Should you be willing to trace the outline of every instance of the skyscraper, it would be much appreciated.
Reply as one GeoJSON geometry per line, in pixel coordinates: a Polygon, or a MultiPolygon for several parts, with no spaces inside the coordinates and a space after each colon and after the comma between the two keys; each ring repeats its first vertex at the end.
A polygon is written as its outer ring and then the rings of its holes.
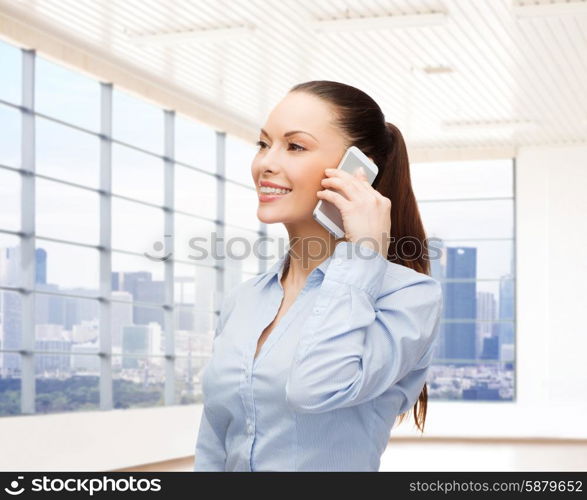
{"type": "Polygon", "coordinates": [[[449,321],[445,326],[445,358],[456,359],[466,362],[474,362],[476,358],[475,322],[477,313],[476,300],[476,269],[477,251],[476,247],[447,247],[447,266],[446,270],[447,280],[445,291],[445,318],[449,321]],[[451,320],[471,320],[467,322],[450,322],[451,320]]]}

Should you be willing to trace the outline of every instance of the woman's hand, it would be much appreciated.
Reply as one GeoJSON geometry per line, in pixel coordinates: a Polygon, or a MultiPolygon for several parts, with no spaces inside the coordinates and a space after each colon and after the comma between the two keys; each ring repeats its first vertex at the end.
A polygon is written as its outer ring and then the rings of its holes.
{"type": "Polygon", "coordinates": [[[318,198],[331,202],[338,208],[342,216],[346,240],[368,246],[386,258],[390,243],[389,239],[391,226],[391,209],[392,203],[390,199],[382,195],[370,185],[362,167],[353,175],[340,169],[325,169],[326,178],[321,180],[321,184],[325,189],[317,192],[318,198]],[[331,189],[339,190],[341,194],[331,189]]]}

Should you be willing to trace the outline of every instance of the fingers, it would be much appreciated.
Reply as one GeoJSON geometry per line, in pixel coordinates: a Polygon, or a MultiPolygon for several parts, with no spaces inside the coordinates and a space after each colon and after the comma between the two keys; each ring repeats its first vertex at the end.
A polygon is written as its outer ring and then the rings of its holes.
{"type": "Polygon", "coordinates": [[[373,195],[373,189],[370,184],[365,173],[360,170],[356,170],[353,174],[340,169],[325,169],[326,179],[323,179],[322,184],[329,187],[342,191],[348,199],[352,199],[362,193],[369,193],[373,195]]]}
{"type": "Polygon", "coordinates": [[[325,189],[317,192],[317,197],[326,201],[328,201],[335,205],[341,212],[346,210],[350,202],[342,195],[334,191],[327,189],[325,189]]]}

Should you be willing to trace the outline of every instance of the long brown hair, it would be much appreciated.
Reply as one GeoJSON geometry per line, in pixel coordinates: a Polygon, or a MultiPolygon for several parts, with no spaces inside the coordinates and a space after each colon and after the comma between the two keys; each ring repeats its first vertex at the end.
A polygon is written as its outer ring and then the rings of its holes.
{"type": "MultiPolygon", "coordinates": [[[[352,86],[335,81],[317,80],[298,84],[291,88],[289,92],[305,92],[320,98],[332,105],[335,111],[336,123],[347,137],[347,147],[354,145],[364,152],[379,167],[379,171],[372,185],[378,192],[392,201],[390,243],[387,259],[425,274],[430,274],[428,247],[425,232],[411,183],[408,154],[403,136],[395,125],[386,121],[383,113],[378,104],[366,93],[352,86]]],[[[417,401],[413,407],[415,424],[423,433],[426,416],[427,402],[427,387],[425,383],[417,401]]],[[[399,424],[403,421],[408,412],[404,412],[399,417],[399,424]]]]}

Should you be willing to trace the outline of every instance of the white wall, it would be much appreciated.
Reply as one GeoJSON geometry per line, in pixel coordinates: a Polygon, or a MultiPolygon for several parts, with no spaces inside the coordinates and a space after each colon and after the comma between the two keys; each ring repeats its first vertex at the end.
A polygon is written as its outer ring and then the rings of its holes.
{"type": "MultiPolygon", "coordinates": [[[[519,151],[516,168],[517,226],[517,402],[429,402],[425,436],[536,437],[587,438],[587,329],[582,322],[587,312],[587,236],[585,220],[587,216],[587,145],[555,148],[524,148],[519,151]]],[[[192,454],[202,407],[194,406],[37,416],[8,417],[0,419],[0,470],[107,470],[185,456],[192,454]]],[[[392,431],[392,436],[416,435],[411,418],[392,431]]]]}

